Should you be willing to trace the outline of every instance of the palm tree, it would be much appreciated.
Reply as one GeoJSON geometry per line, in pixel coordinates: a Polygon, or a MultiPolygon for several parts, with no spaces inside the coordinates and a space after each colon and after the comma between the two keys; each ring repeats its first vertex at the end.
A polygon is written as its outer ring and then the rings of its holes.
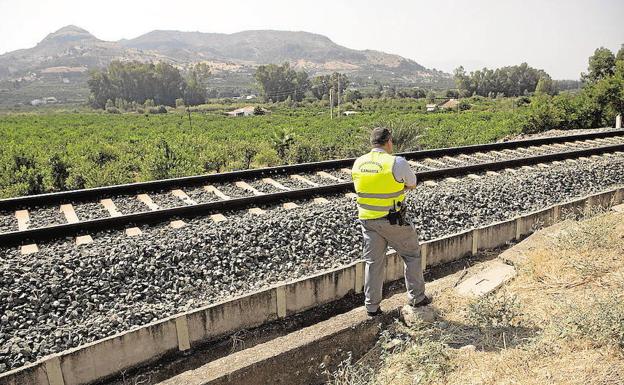
{"type": "Polygon", "coordinates": [[[270,139],[272,147],[277,153],[279,157],[283,160],[285,157],[287,151],[294,142],[294,136],[290,130],[286,129],[281,129],[273,132],[273,133],[270,139]]]}
{"type": "Polygon", "coordinates": [[[420,138],[422,137],[424,129],[421,127],[417,126],[415,122],[409,122],[400,118],[398,119],[390,119],[379,122],[375,127],[385,127],[391,129],[392,133],[392,140],[394,147],[394,152],[401,152],[417,150],[421,149],[420,138]]]}

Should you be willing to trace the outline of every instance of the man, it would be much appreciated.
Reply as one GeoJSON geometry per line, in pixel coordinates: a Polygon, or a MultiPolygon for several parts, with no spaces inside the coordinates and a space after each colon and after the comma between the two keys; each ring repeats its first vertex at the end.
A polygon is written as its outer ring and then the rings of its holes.
{"type": "Polygon", "coordinates": [[[406,209],[404,205],[405,191],[416,187],[416,176],[404,158],[391,155],[393,150],[391,131],[386,128],[379,127],[372,130],[371,137],[372,150],[355,161],[352,171],[353,179],[357,195],[358,215],[361,224],[364,240],[365,278],[364,282],[365,306],[370,317],[382,314],[380,307],[384,277],[385,256],[388,245],[397,251],[404,261],[405,267],[404,272],[409,304],[415,307],[428,305],[431,301],[425,294],[425,287],[421,263],[420,247],[416,229],[405,220],[406,209]]]}

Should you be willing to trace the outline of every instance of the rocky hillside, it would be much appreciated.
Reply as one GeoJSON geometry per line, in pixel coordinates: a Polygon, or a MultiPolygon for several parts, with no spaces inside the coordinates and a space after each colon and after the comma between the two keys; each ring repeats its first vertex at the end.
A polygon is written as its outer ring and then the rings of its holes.
{"type": "Polygon", "coordinates": [[[304,32],[259,30],[257,31],[245,31],[231,34],[167,31],[154,31],[131,40],[123,40],[119,42],[125,47],[138,49],[144,52],[156,52],[177,60],[188,61],[214,60],[254,65],[287,61],[314,72],[337,70],[353,72],[360,70],[374,69],[395,71],[400,76],[415,76],[431,72],[417,63],[399,56],[371,50],[359,51],[337,45],[325,36],[304,32]]]}
{"type": "Polygon", "coordinates": [[[247,81],[251,86],[253,70],[260,64],[289,62],[295,67],[306,70],[312,75],[337,71],[348,73],[351,79],[371,82],[375,80],[403,84],[429,84],[450,79],[450,75],[427,69],[413,60],[382,52],[369,50],[355,50],[338,45],[325,36],[306,32],[275,31],[267,30],[246,31],[230,34],[172,31],[156,30],[133,39],[113,42],[100,40],[87,31],[75,26],[67,26],[47,36],[33,48],[19,50],[0,55],[0,103],[7,94],[13,94],[37,81],[47,84],[53,80],[86,88],[85,78],[88,70],[105,66],[112,60],[166,61],[182,67],[195,62],[208,62],[220,79],[227,78],[231,74],[233,79],[247,81]]]}
{"type": "Polygon", "coordinates": [[[0,80],[16,79],[33,74],[42,73],[78,72],[88,69],[105,66],[113,59],[134,60],[168,60],[157,53],[146,53],[124,47],[117,42],[109,42],[98,39],[87,31],[75,26],[67,26],[47,36],[33,48],[17,50],[0,55],[0,80]]]}

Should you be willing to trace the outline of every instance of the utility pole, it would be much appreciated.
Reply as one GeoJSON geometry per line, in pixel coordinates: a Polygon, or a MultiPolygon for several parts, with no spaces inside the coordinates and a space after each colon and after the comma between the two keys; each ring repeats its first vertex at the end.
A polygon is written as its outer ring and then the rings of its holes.
{"type": "Polygon", "coordinates": [[[333,88],[330,88],[329,102],[330,106],[330,119],[333,119],[333,88]]]}
{"type": "Polygon", "coordinates": [[[338,75],[338,91],[337,108],[337,116],[339,119],[340,115],[340,75],[338,75]]]}

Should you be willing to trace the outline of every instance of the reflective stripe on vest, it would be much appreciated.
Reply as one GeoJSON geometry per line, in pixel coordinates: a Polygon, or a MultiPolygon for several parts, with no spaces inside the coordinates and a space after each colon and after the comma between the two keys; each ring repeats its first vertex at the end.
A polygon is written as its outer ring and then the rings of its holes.
{"type": "Polygon", "coordinates": [[[353,182],[357,193],[358,215],[359,219],[376,219],[386,216],[391,209],[398,208],[398,204],[404,200],[404,184],[396,181],[392,171],[395,161],[395,157],[384,152],[376,151],[372,151],[357,159],[354,164],[352,171],[353,182]]]}
{"type": "Polygon", "coordinates": [[[401,190],[393,193],[365,193],[361,192],[357,193],[358,197],[365,198],[393,198],[398,197],[404,194],[404,189],[401,190]]]}
{"type": "MultiPolygon", "coordinates": [[[[358,202],[358,207],[362,208],[366,210],[379,211],[383,212],[388,213],[390,209],[394,208],[394,204],[393,206],[378,206],[370,205],[358,202]]],[[[366,218],[361,218],[364,219],[366,218]]]]}

